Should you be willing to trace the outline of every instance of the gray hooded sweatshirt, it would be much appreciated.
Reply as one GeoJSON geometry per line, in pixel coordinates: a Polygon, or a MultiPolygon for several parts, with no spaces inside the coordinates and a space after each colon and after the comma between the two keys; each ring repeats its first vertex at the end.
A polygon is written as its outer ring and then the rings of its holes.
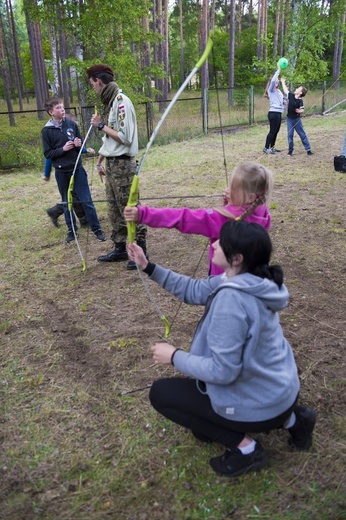
{"type": "Polygon", "coordinates": [[[272,281],[246,273],[227,279],[225,274],[197,280],[175,273],[160,266],[156,265],[150,278],[158,283],[166,290],[188,304],[197,305],[205,305],[205,312],[197,327],[189,352],[178,350],[174,357],[174,367],[183,373],[197,380],[198,388],[208,394],[215,413],[234,421],[247,422],[257,422],[272,419],[284,412],[292,405],[297,397],[300,385],[293,352],[283,333],[279,320],[278,311],[287,307],[289,295],[285,285],[280,288],[272,281]]]}

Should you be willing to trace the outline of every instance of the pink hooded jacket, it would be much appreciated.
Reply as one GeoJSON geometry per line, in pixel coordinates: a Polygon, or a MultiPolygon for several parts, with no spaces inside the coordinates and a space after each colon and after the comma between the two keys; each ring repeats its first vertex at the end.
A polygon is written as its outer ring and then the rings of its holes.
{"type": "MultiPolygon", "coordinates": [[[[210,238],[209,254],[209,275],[216,275],[220,274],[224,271],[212,263],[213,251],[212,244],[218,239],[222,225],[226,222],[231,219],[223,215],[213,208],[200,209],[178,208],[153,208],[142,206],[138,206],[138,223],[142,223],[154,228],[174,228],[185,234],[195,234],[205,236],[210,238]]],[[[256,223],[269,230],[271,222],[271,216],[266,205],[260,205],[249,215],[244,219],[248,222],[256,223]]],[[[236,217],[241,215],[247,210],[246,206],[225,206],[222,208],[236,217]]]]}

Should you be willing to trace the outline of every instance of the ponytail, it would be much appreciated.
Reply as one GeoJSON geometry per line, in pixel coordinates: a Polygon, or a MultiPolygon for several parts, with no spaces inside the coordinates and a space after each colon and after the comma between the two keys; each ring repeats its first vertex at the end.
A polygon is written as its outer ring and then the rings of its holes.
{"type": "Polygon", "coordinates": [[[253,274],[259,277],[264,278],[271,280],[276,283],[280,289],[283,283],[283,272],[281,266],[277,265],[272,265],[264,264],[266,265],[259,266],[255,268],[254,269],[252,273],[253,274]]]}

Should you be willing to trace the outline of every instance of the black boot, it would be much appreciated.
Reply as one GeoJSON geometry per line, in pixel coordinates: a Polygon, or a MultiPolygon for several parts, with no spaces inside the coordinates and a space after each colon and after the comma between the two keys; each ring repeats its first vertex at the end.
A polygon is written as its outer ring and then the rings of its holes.
{"type": "Polygon", "coordinates": [[[116,262],[128,260],[128,255],[126,249],[126,243],[121,242],[123,243],[115,243],[115,248],[113,251],[106,255],[100,256],[98,257],[98,261],[103,262],[116,262]]]}
{"type": "Polygon", "coordinates": [[[59,204],[54,205],[56,206],[47,209],[46,211],[52,222],[55,227],[59,227],[58,220],[58,219],[63,213],[63,207],[59,204]]]}
{"type": "MultiPolygon", "coordinates": [[[[146,241],[138,241],[137,244],[142,248],[145,255],[148,260],[148,258],[146,246],[146,241]]],[[[135,270],[137,267],[134,261],[130,260],[129,261],[127,265],[127,270],[135,270]]]]}
{"type": "Polygon", "coordinates": [[[294,410],[296,421],[294,425],[290,428],[288,430],[291,436],[288,441],[292,448],[303,451],[309,450],[312,444],[313,432],[315,426],[317,413],[316,415],[315,410],[297,405],[294,410]]]}

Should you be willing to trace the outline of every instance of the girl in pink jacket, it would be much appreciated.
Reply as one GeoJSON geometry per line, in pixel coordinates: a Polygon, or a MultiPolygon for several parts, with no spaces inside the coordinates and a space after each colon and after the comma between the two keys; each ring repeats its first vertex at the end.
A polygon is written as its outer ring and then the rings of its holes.
{"type": "Polygon", "coordinates": [[[145,224],[154,228],[175,228],[186,234],[197,234],[210,238],[209,257],[209,275],[216,275],[222,273],[222,269],[211,262],[213,254],[212,243],[218,240],[222,225],[229,220],[243,220],[259,224],[269,231],[271,220],[271,216],[266,204],[271,195],[273,186],[273,176],[272,172],[260,164],[249,162],[237,165],[231,175],[229,187],[225,190],[225,206],[218,208],[191,209],[187,208],[154,208],[143,206],[132,207],[126,206],[124,213],[125,221],[145,224]]]}

